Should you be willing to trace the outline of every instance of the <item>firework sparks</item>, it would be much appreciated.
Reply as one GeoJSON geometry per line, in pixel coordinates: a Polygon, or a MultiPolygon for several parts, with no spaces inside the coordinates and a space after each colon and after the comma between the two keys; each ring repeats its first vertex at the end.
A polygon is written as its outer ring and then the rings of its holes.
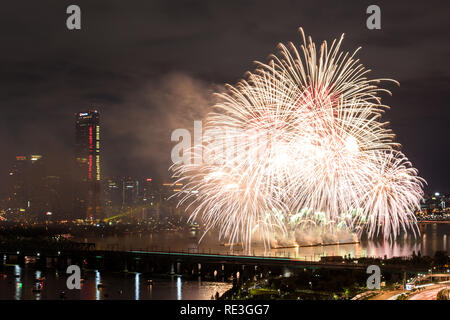
{"type": "Polygon", "coordinates": [[[274,235],[284,235],[291,229],[313,221],[315,225],[346,226],[354,230],[366,230],[371,237],[382,234],[387,238],[395,238],[400,231],[413,228],[414,217],[413,212],[419,205],[424,180],[417,176],[417,171],[398,149],[400,145],[394,142],[394,135],[380,119],[387,106],[380,103],[379,92],[390,92],[377,86],[381,81],[390,79],[367,79],[368,70],[354,57],[358,49],[352,54],[340,52],[343,36],[329,47],[325,41],[318,52],[311,38],[306,39],[301,28],[303,43],[299,50],[291,43],[287,46],[279,44],[279,55],[272,55],[269,64],[257,63],[256,70],[235,86],[228,85],[226,92],[218,95],[220,100],[206,119],[206,129],[214,139],[192,151],[208,160],[200,164],[177,164],[174,168],[175,174],[184,185],[179,194],[181,204],[188,204],[193,210],[191,219],[202,218],[208,230],[218,228],[220,237],[231,243],[242,243],[250,250],[252,241],[260,238],[268,248],[274,235]],[[198,190],[194,195],[190,190],[198,190]]]}

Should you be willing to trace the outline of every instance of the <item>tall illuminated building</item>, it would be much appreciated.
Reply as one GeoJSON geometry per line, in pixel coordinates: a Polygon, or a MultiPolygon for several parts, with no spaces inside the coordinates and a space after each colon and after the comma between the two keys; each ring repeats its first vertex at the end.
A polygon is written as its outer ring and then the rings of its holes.
{"type": "Polygon", "coordinates": [[[131,207],[137,203],[139,192],[139,181],[134,180],[130,178],[124,178],[122,181],[122,206],[123,208],[127,207],[131,207]]]}
{"type": "Polygon", "coordinates": [[[90,110],[86,112],[80,112],[75,114],[76,128],[75,161],[76,159],[75,182],[75,214],[80,218],[86,218],[97,219],[102,217],[101,203],[100,174],[100,113],[96,110],[90,110]]]}
{"type": "Polygon", "coordinates": [[[29,156],[21,155],[16,157],[12,167],[9,173],[9,189],[8,206],[14,214],[13,219],[24,220],[42,217],[47,210],[48,194],[45,185],[45,175],[46,169],[45,162],[42,155],[33,155],[29,156]]]}

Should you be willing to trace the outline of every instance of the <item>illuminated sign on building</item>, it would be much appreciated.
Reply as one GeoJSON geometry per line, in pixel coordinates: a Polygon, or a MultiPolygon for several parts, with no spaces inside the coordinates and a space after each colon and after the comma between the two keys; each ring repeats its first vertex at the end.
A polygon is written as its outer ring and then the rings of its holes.
{"type": "Polygon", "coordinates": [[[40,155],[31,155],[31,161],[36,161],[42,158],[42,156],[40,155]]]}
{"type": "Polygon", "coordinates": [[[79,214],[84,212],[86,217],[92,217],[96,218],[101,215],[100,182],[101,178],[100,173],[100,125],[99,127],[100,116],[99,112],[95,110],[90,110],[86,112],[79,112],[75,114],[76,132],[75,158],[78,166],[76,173],[77,184],[75,193],[76,203],[75,211],[79,214]]]}

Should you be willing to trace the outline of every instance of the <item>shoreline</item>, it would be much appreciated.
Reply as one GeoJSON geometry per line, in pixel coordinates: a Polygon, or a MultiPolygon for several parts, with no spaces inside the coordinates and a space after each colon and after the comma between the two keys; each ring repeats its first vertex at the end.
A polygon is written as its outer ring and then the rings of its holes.
{"type": "Polygon", "coordinates": [[[426,224],[450,224],[450,221],[445,220],[443,221],[433,221],[435,220],[429,221],[423,220],[421,221],[417,221],[417,223],[426,224]]]}

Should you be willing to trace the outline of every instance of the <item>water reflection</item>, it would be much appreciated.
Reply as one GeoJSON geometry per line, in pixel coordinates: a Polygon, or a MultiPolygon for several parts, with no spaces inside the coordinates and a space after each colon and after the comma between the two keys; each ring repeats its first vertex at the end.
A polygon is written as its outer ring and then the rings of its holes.
{"type": "Polygon", "coordinates": [[[35,300],[41,300],[41,292],[43,284],[42,279],[42,273],[40,270],[36,270],[35,275],[35,281],[33,291],[35,294],[35,300]]]}
{"type": "Polygon", "coordinates": [[[135,276],[135,300],[139,300],[140,294],[139,296],[140,284],[140,273],[136,273],[135,276]]]}
{"type": "Polygon", "coordinates": [[[100,300],[101,281],[100,272],[98,270],[95,270],[95,284],[96,300],[100,300]]]}
{"type": "Polygon", "coordinates": [[[15,265],[14,268],[15,286],[15,300],[20,300],[22,296],[22,289],[21,272],[21,268],[19,265],[15,265]]]}
{"type": "Polygon", "coordinates": [[[69,300],[136,300],[145,300],[149,299],[164,300],[179,300],[183,299],[194,300],[209,300],[216,292],[222,294],[230,288],[232,284],[219,282],[204,282],[200,280],[185,280],[180,276],[174,276],[170,278],[149,278],[140,273],[133,274],[127,273],[120,274],[95,271],[84,271],[83,276],[84,280],[80,290],[67,290],[66,276],[56,276],[57,270],[48,269],[43,272],[37,271],[31,266],[21,267],[17,265],[6,265],[2,271],[6,276],[0,278],[0,300],[6,300],[10,299],[23,300],[45,299],[56,300],[62,299],[69,300]],[[45,284],[39,292],[35,290],[37,277],[44,279],[45,275],[45,284]],[[16,274],[15,281],[10,281],[16,274]]]}
{"type": "Polygon", "coordinates": [[[181,276],[177,276],[177,300],[182,300],[182,287],[181,276]]]}
{"type": "MultiPolygon", "coordinates": [[[[263,245],[254,245],[251,255],[266,256],[276,256],[309,260],[319,260],[323,256],[331,256],[336,255],[358,257],[367,257],[371,256],[380,257],[409,256],[420,251],[422,255],[434,255],[435,251],[440,250],[448,251],[450,247],[448,234],[450,233],[450,224],[419,224],[421,235],[404,234],[395,241],[375,240],[363,240],[358,243],[342,243],[326,246],[312,246],[302,245],[298,247],[273,249],[269,251],[265,250],[263,245]]],[[[245,255],[249,254],[238,248],[232,249],[228,246],[222,244],[217,240],[216,233],[212,232],[205,235],[199,244],[199,238],[202,234],[198,234],[197,238],[192,238],[188,232],[162,233],[147,235],[118,235],[88,238],[88,242],[95,242],[97,248],[102,249],[115,248],[125,250],[135,249],[154,250],[169,250],[173,251],[211,253],[245,255]]]]}

